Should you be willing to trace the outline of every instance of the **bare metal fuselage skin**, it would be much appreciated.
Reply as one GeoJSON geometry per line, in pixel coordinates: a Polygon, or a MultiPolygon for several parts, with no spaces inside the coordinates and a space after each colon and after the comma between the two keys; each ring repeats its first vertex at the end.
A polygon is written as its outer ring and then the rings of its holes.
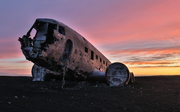
{"type": "Polygon", "coordinates": [[[37,19],[32,27],[26,35],[19,39],[21,43],[21,48],[26,58],[27,59],[37,65],[47,69],[53,71],[60,73],[64,70],[61,69],[65,66],[67,66],[67,71],[73,71],[82,76],[85,77],[90,74],[94,71],[105,71],[108,65],[112,63],[102,54],[90,43],[83,37],[73,30],[67,26],[61,23],[51,19],[37,19]],[[33,28],[37,31],[34,37],[31,38],[30,35],[33,28]]]}
{"type": "Polygon", "coordinates": [[[33,81],[44,81],[45,76],[48,74],[65,75],[71,78],[84,80],[91,79],[99,81],[105,81],[110,84],[115,85],[120,85],[125,83],[129,83],[130,75],[128,68],[123,64],[119,63],[115,63],[111,64],[111,62],[100,52],[90,43],[83,37],[79,34],[67,26],[60,22],[56,21],[52,19],[37,19],[33,25],[27,33],[26,35],[19,39],[21,46],[22,51],[25,56],[27,60],[31,61],[35,64],[32,69],[32,74],[34,78],[33,81]],[[36,32],[34,37],[31,37],[32,30],[35,30],[36,32]]]}

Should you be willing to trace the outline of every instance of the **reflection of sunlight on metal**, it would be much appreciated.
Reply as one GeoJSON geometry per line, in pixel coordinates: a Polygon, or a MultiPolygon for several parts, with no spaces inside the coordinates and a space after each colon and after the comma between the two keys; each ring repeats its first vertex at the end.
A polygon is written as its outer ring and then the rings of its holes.
{"type": "Polygon", "coordinates": [[[33,81],[44,81],[44,78],[46,74],[45,68],[43,68],[34,64],[32,68],[32,71],[33,81]]]}
{"type": "Polygon", "coordinates": [[[64,88],[65,83],[65,79],[84,80],[101,81],[108,82],[112,86],[116,86],[123,85],[128,82],[128,77],[129,71],[125,65],[121,63],[115,63],[111,65],[111,62],[100,52],[90,43],[83,37],[75,31],[70,28],[62,23],[59,22],[52,19],[37,19],[33,25],[27,33],[26,35],[19,39],[21,46],[22,51],[25,56],[27,60],[31,61],[35,64],[32,69],[33,81],[43,81],[48,80],[49,75],[55,75],[60,74],[62,79],[62,88],[64,88]],[[30,35],[33,29],[37,31],[32,40],[30,35]],[[105,76],[105,72],[108,66],[109,71],[105,76]],[[106,77],[108,73],[108,78],[106,77]],[[112,71],[112,73],[109,72],[112,71]]]}

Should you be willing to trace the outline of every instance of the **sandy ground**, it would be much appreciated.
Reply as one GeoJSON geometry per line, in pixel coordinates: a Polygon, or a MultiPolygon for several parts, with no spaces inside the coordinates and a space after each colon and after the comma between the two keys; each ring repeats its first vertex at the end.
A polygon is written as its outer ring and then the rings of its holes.
{"type": "Polygon", "coordinates": [[[12,111],[17,112],[42,112],[46,111],[59,112],[61,111],[66,112],[93,112],[106,111],[111,112],[118,111],[127,111],[131,112],[133,111],[137,112],[146,111],[160,112],[158,111],[176,112],[180,111],[180,76],[162,76],[140,77],[136,77],[136,83],[128,85],[124,87],[108,87],[103,83],[99,83],[85,82],[76,82],[66,81],[65,89],[61,89],[61,81],[39,82],[32,82],[32,77],[6,77],[0,76],[0,112],[8,112],[12,111]]]}

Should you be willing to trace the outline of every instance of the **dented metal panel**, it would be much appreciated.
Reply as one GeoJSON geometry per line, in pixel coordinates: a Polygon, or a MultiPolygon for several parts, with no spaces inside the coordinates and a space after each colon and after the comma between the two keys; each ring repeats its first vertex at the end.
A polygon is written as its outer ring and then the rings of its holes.
{"type": "Polygon", "coordinates": [[[109,85],[112,86],[122,86],[126,84],[128,84],[130,77],[129,71],[127,67],[123,64],[121,63],[116,63],[118,62],[111,64],[106,70],[106,78],[108,82],[109,85]]]}
{"type": "Polygon", "coordinates": [[[35,65],[33,69],[32,67],[32,74],[34,78],[33,81],[44,81],[44,77],[45,77],[48,71],[54,72],[54,73],[59,75],[59,74],[63,75],[63,80],[65,76],[65,75],[69,75],[69,77],[73,77],[75,79],[79,79],[88,80],[87,78],[95,80],[101,80],[101,79],[108,82],[105,77],[105,73],[106,69],[111,63],[108,59],[83,37],[75,31],[70,28],[64,24],[60,22],[56,21],[52,19],[36,19],[35,23],[33,25],[27,33],[27,34],[20,38],[19,39],[21,46],[22,51],[25,56],[27,60],[32,61],[35,65]],[[36,35],[33,37],[30,36],[33,29],[37,30],[36,31],[36,35]]]}

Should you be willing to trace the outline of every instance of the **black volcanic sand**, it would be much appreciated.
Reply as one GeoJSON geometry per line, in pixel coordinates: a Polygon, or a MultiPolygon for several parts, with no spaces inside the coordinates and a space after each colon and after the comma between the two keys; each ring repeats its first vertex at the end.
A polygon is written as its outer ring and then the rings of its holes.
{"type": "Polygon", "coordinates": [[[111,112],[118,111],[127,111],[131,112],[133,111],[137,112],[144,111],[155,111],[159,112],[160,111],[164,112],[165,111],[169,112],[180,111],[180,76],[162,76],[140,77],[136,77],[136,80],[134,84],[131,84],[124,87],[107,87],[106,84],[100,83],[96,85],[98,83],[86,82],[76,82],[66,81],[65,89],[61,89],[61,81],[39,82],[32,82],[32,77],[6,77],[0,76],[0,112],[8,111],[7,112],[13,111],[16,112],[41,112],[45,111],[60,112],[60,111],[65,112],[72,112],[76,111],[81,112],[93,112],[106,111],[111,112]]]}

